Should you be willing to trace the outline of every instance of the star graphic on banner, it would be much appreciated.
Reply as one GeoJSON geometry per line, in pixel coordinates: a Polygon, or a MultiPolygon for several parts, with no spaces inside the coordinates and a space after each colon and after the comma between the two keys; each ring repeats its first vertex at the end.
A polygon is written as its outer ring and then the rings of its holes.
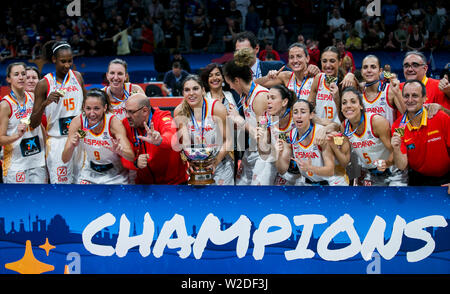
{"type": "Polygon", "coordinates": [[[45,272],[54,271],[54,266],[41,262],[35,258],[33,252],[30,239],[26,241],[25,253],[23,257],[19,260],[15,262],[5,264],[5,268],[23,274],[40,274],[45,272]]]}
{"type": "Polygon", "coordinates": [[[46,238],[46,242],[42,245],[41,245],[38,247],[46,251],[46,255],[49,256],[49,251],[55,248],[56,248],[56,247],[52,245],[48,242],[48,238],[46,238]]]}

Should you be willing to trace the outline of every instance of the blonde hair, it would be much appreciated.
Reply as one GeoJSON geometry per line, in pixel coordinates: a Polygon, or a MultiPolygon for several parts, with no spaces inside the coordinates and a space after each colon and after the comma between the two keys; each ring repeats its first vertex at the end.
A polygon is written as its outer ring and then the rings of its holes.
{"type": "Polygon", "coordinates": [[[251,66],[256,60],[256,58],[252,49],[248,48],[244,48],[239,50],[234,53],[234,60],[236,65],[242,67],[247,67],[245,66],[251,67],[251,66]]]}

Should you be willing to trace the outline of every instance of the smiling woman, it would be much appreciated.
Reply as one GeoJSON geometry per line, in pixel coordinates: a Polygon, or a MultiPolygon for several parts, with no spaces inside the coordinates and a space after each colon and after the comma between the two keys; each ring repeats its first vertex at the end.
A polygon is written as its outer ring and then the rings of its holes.
{"type": "Polygon", "coordinates": [[[29,117],[33,108],[33,94],[25,91],[26,70],[25,64],[21,63],[11,63],[7,69],[7,82],[10,84],[11,90],[9,94],[0,99],[0,146],[4,146],[3,179],[3,183],[46,183],[47,179],[45,166],[44,139],[43,133],[41,127],[33,129],[29,127],[30,122],[29,117]]]}
{"type": "Polygon", "coordinates": [[[46,161],[51,183],[71,184],[76,182],[82,165],[81,152],[75,150],[72,159],[66,163],[62,162],[61,157],[61,153],[64,147],[68,132],[68,127],[72,118],[80,114],[83,100],[85,93],[84,81],[80,73],[71,69],[73,62],[73,56],[71,46],[66,42],[55,42],[52,46],[49,54],[55,67],[55,71],[47,74],[37,84],[35,90],[35,99],[32,113],[30,119],[30,127],[35,128],[41,124],[44,115],[47,120],[47,154],[46,161]]]}
{"type": "MultiPolygon", "coordinates": [[[[211,145],[219,146],[220,150],[212,162],[209,163],[208,168],[213,171],[215,183],[221,185],[228,184],[232,184],[233,178],[232,169],[224,165],[222,162],[227,155],[229,150],[233,150],[230,145],[232,139],[230,129],[227,125],[226,117],[227,113],[225,106],[220,101],[210,98],[205,97],[205,91],[201,79],[195,75],[189,75],[183,82],[182,86],[184,99],[182,103],[175,108],[174,115],[178,130],[178,138],[183,148],[195,147],[196,148],[211,145]]],[[[197,168],[193,165],[193,169],[197,168]]]]}
{"type": "Polygon", "coordinates": [[[124,119],[126,115],[123,111],[126,101],[131,94],[136,93],[144,93],[144,91],[139,85],[135,84],[129,82],[129,76],[127,71],[128,65],[124,60],[116,58],[109,63],[108,68],[106,75],[109,85],[102,89],[107,93],[110,104],[113,112],[120,120],[124,119]]]}
{"type": "Polygon", "coordinates": [[[105,92],[97,89],[92,89],[87,94],[86,98],[83,103],[83,113],[73,119],[69,127],[69,133],[62,156],[63,163],[69,161],[72,156],[74,150],[82,141],[82,147],[86,154],[86,159],[80,174],[79,184],[129,184],[128,170],[123,167],[121,161],[121,156],[130,161],[134,160],[134,153],[128,140],[124,126],[118,118],[110,112],[110,104],[105,92]]]}

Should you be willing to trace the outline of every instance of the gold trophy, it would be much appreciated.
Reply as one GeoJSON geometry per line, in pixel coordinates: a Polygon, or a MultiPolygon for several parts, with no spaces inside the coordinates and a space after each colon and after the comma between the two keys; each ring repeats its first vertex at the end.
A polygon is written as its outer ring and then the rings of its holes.
{"type": "Polygon", "coordinates": [[[208,169],[207,166],[211,161],[215,159],[220,150],[219,146],[215,145],[208,145],[205,147],[192,147],[183,149],[182,156],[183,157],[196,168],[192,169],[188,183],[188,184],[193,185],[207,185],[215,183],[214,178],[213,180],[212,170],[208,169]]]}

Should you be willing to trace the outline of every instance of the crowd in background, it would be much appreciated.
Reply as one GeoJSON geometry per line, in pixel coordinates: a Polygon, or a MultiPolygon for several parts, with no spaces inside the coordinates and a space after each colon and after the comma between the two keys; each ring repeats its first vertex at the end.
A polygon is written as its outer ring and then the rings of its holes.
{"type": "Polygon", "coordinates": [[[338,1],[324,0],[284,0],[280,1],[256,0],[127,0],[80,1],[81,17],[70,17],[65,9],[71,1],[37,1],[24,0],[13,2],[0,12],[0,62],[14,58],[23,59],[36,59],[43,53],[45,43],[51,40],[64,40],[71,44],[75,56],[96,56],[152,54],[159,50],[167,49],[191,53],[220,53],[233,51],[232,40],[235,34],[244,30],[253,32],[261,43],[261,50],[268,48],[269,52],[268,58],[279,59],[279,55],[287,51],[288,45],[302,38],[311,50],[320,50],[341,40],[349,51],[363,50],[367,51],[382,50],[404,51],[411,50],[448,50],[450,46],[450,27],[447,20],[448,2],[442,0],[430,1],[397,2],[390,0],[380,1],[380,16],[368,16],[366,7],[373,1],[353,0],[338,1]]]}

